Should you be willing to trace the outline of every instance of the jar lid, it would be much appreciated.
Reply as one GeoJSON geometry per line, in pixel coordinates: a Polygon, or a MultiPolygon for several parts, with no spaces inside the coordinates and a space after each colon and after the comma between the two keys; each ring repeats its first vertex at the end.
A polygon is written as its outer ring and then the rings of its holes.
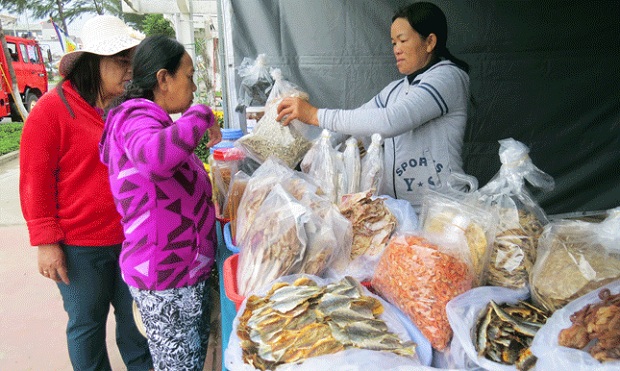
{"type": "Polygon", "coordinates": [[[244,132],[240,129],[221,129],[222,137],[223,140],[228,140],[233,141],[242,137],[244,132]]]}
{"type": "Polygon", "coordinates": [[[214,160],[223,161],[230,161],[241,160],[245,157],[243,152],[237,148],[222,148],[214,150],[213,155],[214,160]]]}
{"type": "Polygon", "coordinates": [[[217,144],[211,147],[210,150],[210,154],[213,154],[215,150],[220,149],[232,148],[234,147],[234,143],[229,141],[222,141],[217,144]]]}

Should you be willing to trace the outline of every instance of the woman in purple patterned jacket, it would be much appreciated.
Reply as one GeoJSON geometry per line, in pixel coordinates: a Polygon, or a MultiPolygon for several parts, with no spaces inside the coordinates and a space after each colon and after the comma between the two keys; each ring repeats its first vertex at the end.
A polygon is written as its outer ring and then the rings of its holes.
{"type": "Polygon", "coordinates": [[[133,78],[120,105],[109,112],[100,145],[101,159],[108,167],[110,183],[117,210],[121,214],[125,237],[120,258],[121,271],[141,314],[156,370],[202,370],[205,359],[209,330],[209,312],[210,302],[206,283],[214,262],[216,245],[215,214],[210,181],[202,163],[193,152],[207,131],[209,136],[208,147],[221,141],[221,133],[210,107],[199,104],[192,106],[196,86],[193,80],[194,70],[192,60],[181,43],[162,35],[145,38],[137,48],[133,60],[133,78]],[[169,114],[183,113],[175,122],[169,114]]]}

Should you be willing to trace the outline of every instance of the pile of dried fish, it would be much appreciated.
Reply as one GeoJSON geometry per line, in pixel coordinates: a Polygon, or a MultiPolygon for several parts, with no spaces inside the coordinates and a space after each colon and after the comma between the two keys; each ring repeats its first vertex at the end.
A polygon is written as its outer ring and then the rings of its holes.
{"type": "Polygon", "coordinates": [[[533,338],[540,327],[545,324],[549,316],[548,313],[525,301],[519,301],[516,305],[506,304],[497,305],[492,299],[484,311],[482,311],[475,328],[474,339],[474,345],[479,355],[498,363],[514,365],[520,370],[530,370],[536,362],[536,358],[532,353],[530,349],[533,338]]]}
{"type": "Polygon", "coordinates": [[[609,289],[604,289],[599,292],[599,297],[602,301],[595,304],[589,304],[580,310],[571,315],[570,319],[573,324],[570,328],[564,329],[559,333],[558,342],[559,345],[577,349],[583,349],[588,351],[596,359],[601,362],[615,361],[620,360],[620,293],[612,295],[609,289]],[[596,342],[591,348],[585,349],[592,341],[596,342]]]}
{"type": "Polygon", "coordinates": [[[499,224],[490,258],[488,280],[489,285],[519,289],[529,286],[529,274],[536,259],[538,240],[543,231],[544,223],[534,213],[521,209],[504,208],[499,210],[499,224]]]}
{"type": "Polygon", "coordinates": [[[247,298],[245,310],[239,318],[237,330],[242,350],[243,361],[261,370],[273,369],[282,364],[303,362],[307,358],[335,353],[350,348],[357,348],[391,352],[403,356],[414,357],[416,344],[410,341],[403,341],[396,335],[390,332],[386,323],[378,318],[385,308],[378,299],[364,295],[364,291],[357,281],[349,277],[325,286],[321,286],[306,276],[299,278],[291,284],[277,281],[263,297],[253,295],[247,298]]]}
{"type": "Polygon", "coordinates": [[[386,247],[389,238],[396,227],[396,218],[385,205],[383,199],[379,198],[371,199],[372,192],[360,192],[353,194],[345,195],[339,208],[341,213],[351,222],[353,229],[353,241],[351,249],[351,260],[365,254],[372,256],[380,255],[386,247]]]}

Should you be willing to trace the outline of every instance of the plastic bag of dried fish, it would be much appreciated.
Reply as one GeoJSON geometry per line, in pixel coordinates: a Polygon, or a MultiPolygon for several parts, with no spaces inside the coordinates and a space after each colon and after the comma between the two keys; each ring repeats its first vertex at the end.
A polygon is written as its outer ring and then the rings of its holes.
{"type": "MultiPolygon", "coordinates": [[[[267,159],[254,173],[248,181],[237,209],[237,219],[236,223],[237,239],[240,241],[244,240],[249,228],[253,226],[256,218],[258,214],[258,210],[269,193],[276,184],[281,184],[297,199],[301,198],[304,193],[322,193],[318,185],[314,183],[314,180],[301,173],[288,168],[282,161],[274,157],[267,159]]],[[[243,245],[238,247],[243,250],[243,245]]]]}
{"type": "Polygon", "coordinates": [[[457,198],[455,194],[444,194],[431,190],[427,190],[422,202],[420,217],[421,230],[430,233],[446,233],[452,228],[461,229],[469,249],[475,276],[474,286],[484,285],[486,280],[485,274],[490,256],[495,234],[496,222],[492,213],[485,209],[477,206],[471,201],[457,198]]]}
{"type": "MultiPolygon", "coordinates": [[[[609,290],[609,294],[616,295],[620,293],[620,279],[604,286],[580,297],[553,313],[545,325],[538,332],[532,344],[531,349],[534,355],[538,357],[537,369],[544,370],[599,371],[615,371],[620,369],[620,359],[601,362],[595,358],[589,353],[588,348],[584,350],[559,345],[559,336],[562,331],[569,328],[573,325],[571,320],[577,311],[583,310],[587,306],[594,306],[601,303],[600,293],[605,290],[609,290]]],[[[614,351],[618,358],[618,340],[620,332],[617,327],[618,310],[613,313],[611,310],[602,317],[600,325],[604,324],[608,326],[615,322],[615,327],[608,328],[608,335],[615,336],[615,340],[611,339],[616,345],[614,351]],[[615,313],[615,320],[612,319],[613,315],[615,313]]]]}
{"type": "Polygon", "coordinates": [[[267,285],[243,302],[233,322],[233,328],[225,354],[226,368],[232,370],[311,370],[324,369],[326,364],[332,369],[373,369],[380,364],[382,368],[390,369],[400,367],[415,369],[431,364],[432,350],[429,343],[412,324],[403,322],[396,308],[370,292],[351,277],[324,279],[309,275],[294,275],[281,278],[271,284],[267,285]]]}
{"type": "Polygon", "coordinates": [[[359,147],[357,138],[351,137],[346,140],[343,154],[343,158],[345,177],[345,186],[342,193],[345,194],[351,194],[359,192],[361,173],[361,160],[359,147]]]}
{"type": "Polygon", "coordinates": [[[279,158],[290,168],[295,168],[312,145],[312,141],[318,134],[313,132],[314,128],[308,128],[298,120],[293,120],[290,125],[284,126],[276,120],[277,116],[277,107],[281,100],[287,97],[300,97],[308,100],[308,95],[298,87],[283,78],[280,69],[273,69],[272,74],[275,81],[265,107],[265,113],[255,126],[252,132],[236,140],[235,145],[256,161],[262,163],[270,156],[275,156],[279,158]]]}
{"type": "Polygon", "coordinates": [[[361,281],[370,280],[389,239],[396,227],[396,219],[384,202],[383,197],[371,197],[371,192],[360,192],[355,194],[345,195],[339,207],[341,214],[352,223],[352,243],[349,263],[339,274],[351,276],[361,281]]]}
{"type": "Polygon", "coordinates": [[[500,141],[499,155],[502,165],[499,172],[483,187],[479,190],[480,198],[498,217],[499,222],[497,226],[489,264],[487,283],[491,285],[513,288],[529,288],[529,275],[536,258],[539,237],[548,220],[544,211],[536,202],[526,189],[525,184],[526,180],[535,187],[547,190],[554,188],[554,179],[536,167],[528,156],[529,150],[524,144],[509,138],[500,141]]]}
{"type": "Polygon", "coordinates": [[[382,139],[381,134],[376,133],[371,136],[371,141],[366,154],[361,161],[361,175],[359,188],[361,192],[370,191],[376,195],[380,194],[384,169],[384,158],[383,149],[381,145],[382,139]]]}
{"type": "Polygon", "coordinates": [[[550,311],[554,311],[562,307],[571,301],[589,292],[610,282],[620,279],[620,207],[609,211],[606,219],[600,223],[587,222],[576,220],[561,220],[552,222],[546,226],[539,240],[538,256],[530,277],[532,296],[535,301],[550,311]]]}
{"type": "Polygon", "coordinates": [[[462,349],[466,357],[452,356],[456,368],[464,368],[471,369],[481,367],[486,370],[494,370],[501,371],[530,369],[536,361],[527,350],[537,330],[542,327],[548,316],[545,312],[528,303],[529,293],[524,290],[517,290],[500,287],[486,286],[472,289],[451,300],[446,306],[446,312],[454,334],[451,344],[451,348],[462,349]],[[496,310],[500,312],[502,317],[497,314],[496,310]]]}
{"type": "Polygon", "coordinates": [[[238,97],[240,103],[246,107],[257,106],[264,106],[274,83],[273,79],[269,72],[269,69],[266,62],[266,54],[259,54],[255,60],[245,57],[237,69],[241,82],[238,97]]]}
{"type": "Polygon", "coordinates": [[[338,194],[340,193],[339,186],[340,182],[339,177],[342,173],[342,162],[337,155],[338,151],[333,148],[331,142],[331,133],[327,130],[323,130],[319,139],[313,148],[314,152],[312,161],[306,173],[320,181],[321,187],[330,201],[337,204],[339,203],[338,194]]]}

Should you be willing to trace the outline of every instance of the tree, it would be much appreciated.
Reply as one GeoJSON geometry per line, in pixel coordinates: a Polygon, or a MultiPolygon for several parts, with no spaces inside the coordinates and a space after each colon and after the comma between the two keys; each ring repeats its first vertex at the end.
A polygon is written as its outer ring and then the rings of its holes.
{"type": "Polygon", "coordinates": [[[142,15],[133,15],[125,17],[122,11],[122,3],[131,4],[131,0],[0,0],[0,5],[3,9],[21,14],[27,11],[35,17],[43,19],[51,17],[67,31],[67,25],[84,14],[109,14],[117,16],[123,19],[130,25],[141,30],[142,15]]]}
{"type": "Polygon", "coordinates": [[[164,18],[162,14],[147,14],[144,19],[142,31],[148,36],[160,34],[166,35],[170,37],[174,37],[176,32],[168,20],[164,18]]]}

